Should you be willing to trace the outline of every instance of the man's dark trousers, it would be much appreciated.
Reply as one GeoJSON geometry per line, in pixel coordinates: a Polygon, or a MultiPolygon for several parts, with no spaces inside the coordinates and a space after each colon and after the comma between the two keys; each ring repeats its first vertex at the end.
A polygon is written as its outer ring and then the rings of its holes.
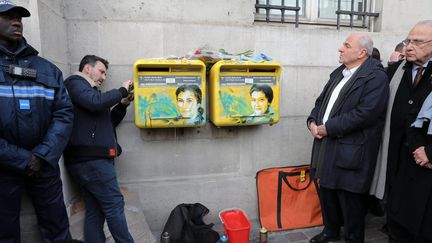
{"type": "Polygon", "coordinates": [[[19,173],[1,169],[0,170],[0,242],[5,243],[11,243],[20,242],[20,210],[23,191],[27,191],[34,205],[38,220],[38,227],[44,242],[50,242],[60,240],[71,239],[69,231],[69,225],[67,213],[65,208],[62,190],[62,183],[60,177],[60,173],[58,165],[54,168],[49,165],[45,165],[42,169],[40,178],[31,178],[19,173]]]}
{"type": "Polygon", "coordinates": [[[86,242],[97,243],[105,243],[106,239],[104,233],[103,228],[105,220],[112,235],[115,241],[120,243],[132,243],[134,241],[128,230],[124,210],[124,200],[120,190],[116,175],[114,163],[114,159],[96,159],[74,163],[67,163],[68,170],[74,179],[83,189],[86,208],[85,231],[84,233],[86,242]]]}
{"type": "Polygon", "coordinates": [[[367,198],[367,194],[354,193],[343,190],[337,190],[326,188],[321,186],[318,190],[319,194],[322,211],[324,227],[324,231],[323,232],[330,236],[337,236],[341,227],[344,226],[344,237],[347,243],[357,243],[364,242],[365,215],[367,211],[367,206],[366,202],[367,198]]]}

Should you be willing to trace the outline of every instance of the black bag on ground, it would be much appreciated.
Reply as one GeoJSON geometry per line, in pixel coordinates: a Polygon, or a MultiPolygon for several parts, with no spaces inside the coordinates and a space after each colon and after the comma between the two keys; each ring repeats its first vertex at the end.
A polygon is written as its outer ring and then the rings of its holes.
{"type": "MultiPolygon", "coordinates": [[[[209,209],[203,205],[199,203],[193,204],[181,204],[176,206],[172,211],[166,223],[162,233],[164,232],[168,232],[170,236],[170,243],[213,243],[217,242],[219,238],[219,234],[211,228],[215,225],[213,223],[205,224],[202,218],[209,213],[209,209]]],[[[162,240],[162,234],[161,237],[162,240]]]]}

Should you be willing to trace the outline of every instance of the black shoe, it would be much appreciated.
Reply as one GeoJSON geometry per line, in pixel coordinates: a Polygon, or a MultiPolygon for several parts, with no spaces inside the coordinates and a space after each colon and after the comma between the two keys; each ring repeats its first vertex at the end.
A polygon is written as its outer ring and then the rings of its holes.
{"type": "Polygon", "coordinates": [[[340,237],[338,236],[330,236],[322,232],[319,234],[314,236],[310,241],[310,243],[326,243],[332,241],[336,241],[340,240],[340,237]]]}

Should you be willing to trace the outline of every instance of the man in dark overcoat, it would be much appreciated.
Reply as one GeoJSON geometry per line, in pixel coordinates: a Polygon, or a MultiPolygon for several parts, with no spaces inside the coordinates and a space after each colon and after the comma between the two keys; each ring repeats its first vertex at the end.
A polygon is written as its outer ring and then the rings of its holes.
{"type": "Polygon", "coordinates": [[[389,140],[387,172],[387,225],[392,242],[432,242],[432,173],[430,161],[432,157],[432,137],[426,133],[428,128],[427,123],[421,128],[415,128],[411,127],[426,98],[432,90],[432,20],[418,22],[409,33],[404,43],[406,48],[406,61],[401,61],[388,67],[388,73],[391,83],[398,83],[392,107],[389,140]]]}
{"type": "Polygon", "coordinates": [[[314,138],[311,163],[313,175],[317,185],[322,209],[324,228],[322,232],[311,239],[312,243],[333,241],[339,239],[340,227],[344,226],[345,237],[346,242],[364,242],[364,219],[367,208],[366,202],[376,163],[377,154],[380,141],[389,91],[387,75],[379,61],[372,58],[373,42],[370,37],[362,33],[350,35],[343,43],[339,50],[340,54],[339,61],[342,65],[330,74],[330,78],[317,100],[313,109],[307,120],[308,127],[314,138]]]}

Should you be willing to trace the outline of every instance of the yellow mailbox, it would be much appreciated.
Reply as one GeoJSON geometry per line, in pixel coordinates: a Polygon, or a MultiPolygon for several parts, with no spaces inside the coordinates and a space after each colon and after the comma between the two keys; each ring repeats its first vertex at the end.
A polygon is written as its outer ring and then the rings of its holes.
{"type": "Polygon", "coordinates": [[[206,83],[205,79],[206,69],[205,65],[202,61],[181,59],[182,60],[148,59],[140,59],[135,62],[134,67],[134,90],[135,122],[136,126],[142,128],[158,128],[181,127],[196,127],[205,125],[206,119],[206,83]]]}
{"type": "Polygon", "coordinates": [[[280,102],[279,98],[280,90],[280,80],[281,66],[278,62],[269,61],[257,63],[246,61],[222,60],[214,64],[210,71],[209,89],[210,119],[216,126],[238,126],[268,124],[273,124],[279,122],[280,106],[280,102]]]}

